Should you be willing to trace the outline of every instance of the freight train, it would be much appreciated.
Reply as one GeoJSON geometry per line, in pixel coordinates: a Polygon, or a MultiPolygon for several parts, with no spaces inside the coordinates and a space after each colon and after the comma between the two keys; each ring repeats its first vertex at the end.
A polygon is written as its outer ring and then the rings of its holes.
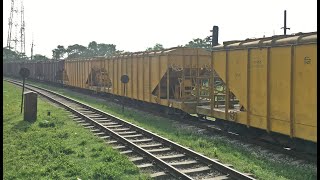
{"type": "Polygon", "coordinates": [[[4,76],[18,76],[20,68],[25,67],[31,71],[29,79],[58,83],[63,85],[121,96],[136,100],[176,109],[188,114],[197,114],[202,117],[213,117],[221,121],[225,121],[232,124],[240,124],[249,128],[265,130],[270,133],[282,134],[293,139],[300,139],[317,144],[317,114],[316,110],[317,104],[317,32],[301,33],[291,35],[284,35],[238,41],[229,41],[215,47],[210,51],[204,49],[179,47],[150,52],[139,52],[107,57],[96,57],[85,59],[78,59],[54,61],[31,61],[21,62],[17,61],[4,63],[3,68],[4,76]],[[130,79],[127,84],[121,83],[120,78],[125,73],[130,79]],[[125,85],[127,91],[122,91],[125,85]]]}

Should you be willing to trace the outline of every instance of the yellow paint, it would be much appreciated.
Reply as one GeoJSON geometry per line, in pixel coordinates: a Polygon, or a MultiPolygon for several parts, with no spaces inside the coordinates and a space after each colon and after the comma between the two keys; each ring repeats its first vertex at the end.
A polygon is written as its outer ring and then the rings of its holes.
{"type": "Polygon", "coordinates": [[[245,108],[247,108],[246,96],[247,86],[247,51],[241,50],[236,50],[232,51],[229,51],[228,58],[229,58],[228,62],[229,74],[228,76],[229,80],[229,86],[232,91],[235,95],[240,101],[245,108]],[[242,87],[243,88],[238,88],[238,87],[242,87]]]}
{"type": "MultiPolygon", "coordinates": [[[[262,129],[267,129],[268,106],[269,108],[269,113],[270,131],[276,132],[290,136],[308,140],[316,142],[317,118],[316,112],[317,102],[316,74],[317,72],[317,45],[315,40],[316,36],[311,36],[302,40],[303,43],[311,43],[298,45],[292,43],[298,38],[292,38],[286,41],[278,40],[271,46],[267,42],[268,46],[256,47],[251,45],[250,50],[245,47],[237,47],[240,45],[229,46],[234,48],[227,51],[223,47],[214,49],[212,59],[213,67],[223,81],[226,81],[226,66],[228,66],[228,78],[229,88],[245,108],[245,112],[237,112],[236,118],[238,123],[245,124],[262,129]],[[267,87],[267,66],[269,62],[269,87],[267,87]],[[269,106],[266,102],[269,94],[269,106]],[[293,124],[293,130],[291,135],[291,124],[293,124]],[[228,56],[228,64],[226,65],[226,59],[228,56]],[[249,82],[249,89],[246,88],[249,82]],[[268,56],[268,47],[270,51],[268,56]],[[249,58],[249,67],[247,65],[249,58]],[[291,48],[293,45],[293,52],[291,48]],[[293,66],[293,73],[291,68],[293,66]]],[[[214,109],[212,109],[214,117],[225,119],[221,112],[214,109]]],[[[210,115],[211,113],[210,109],[198,107],[198,112],[210,115]]]]}

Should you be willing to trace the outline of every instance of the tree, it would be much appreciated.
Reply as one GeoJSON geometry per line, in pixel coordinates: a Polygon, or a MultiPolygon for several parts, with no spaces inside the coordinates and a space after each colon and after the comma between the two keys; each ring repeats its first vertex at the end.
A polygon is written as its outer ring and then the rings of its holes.
{"type": "Polygon", "coordinates": [[[25,53],[18,53],[18,60],[28,60],[28,58],[25,53]]]}
{"type": "Polygon", "coordinates": [[[197,38],[192,40],[194,41],[190,41],[187,45],[186,43],[185,47],[200,48],[210,49],[211,48],[210,37],[207,37],[203,39],[197,38]]]}
{"type": "Polygon", "coordinates": [[[116,45],[112,44],[108,44],[100,43],[101,44],[97,44],[97,55],[100,56],[110,56],[115,54],[116,52],[116,45]]]}
{"type": "Polygon", "coordinates": [[[20,53],[16,51],[14,51],[7,47],[3,47],[3,61],[11,61],[24,60],[28,60],[28,57],[24,54],[26,53],[20,53]]]}
{"type": "Polygon", "coordinates": [[[49,58],[45,56],[40,54],[37,54],[33,56],[33,60],[38,61],[45,60],[49,60],[49,58]]]}
{"type": "Polygon", "coordinates": [[[18,60],[18,54],[17,52],[13,51],[8,47],[3,47],[3,61],[7,61],[18,60]]]}
{"type": "Polygon", "coordinates": [[[162,44],[156,43],[157,44],[153,46],[155,47],[150,47],[145,50],[147,51],[154,51],[163,50],[164,48],[162,44]]]}
{"type": "Polygon", "coordinates": [[[63,46],[59,45],[56,49],[52,50],[53,54],[53,58],[57,60],[58,59],[63,58],[65,53],[67,53],[67,58],[75,58],[84,57],[103,56],[111,56],[115,54],[120,54],[124,52],[122,51],[116,50],[116,45],[112,44],[97,43],[96,41],[93,41],[88,44],[88,47],[81,45],[78,44],[70,45],[65,49],[63,46]]]}
{"type": "Polygon", "coordinates": [[[98,45],[96,41],[93,41],[89,43],[88,48],[88,52],[89,56],[96,56],[98,53],[98,45]]]}
{"type": "Polygon", "coordinates": [[[68,55],[67,59],[68,58],[74,58],[81,57],[85,57],[87,54],[88,49],[84,46],[78,44],[75,44],[73,45],[68,46],[67,50],[66,48],[66,51],[68,55]]]}
{"type": "Polygon", "coordinates": [[[57,60],[63,58],[65,53],[66,53],[66,48],[65,50],[64,46],[60,45],[58,45],[56,49],[52,50],[53,54],[53,59],[57,60]]]}

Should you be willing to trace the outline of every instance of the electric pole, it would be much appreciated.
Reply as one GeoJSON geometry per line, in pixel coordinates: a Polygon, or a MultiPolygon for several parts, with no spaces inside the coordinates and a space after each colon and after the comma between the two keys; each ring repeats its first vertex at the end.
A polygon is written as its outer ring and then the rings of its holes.
{"type": "Polygon", "coordinates": [[[33,59],[33,47],[35,46],[33,42],[33,36],[32,38],[31,51],[31,62],[33,59]]]}

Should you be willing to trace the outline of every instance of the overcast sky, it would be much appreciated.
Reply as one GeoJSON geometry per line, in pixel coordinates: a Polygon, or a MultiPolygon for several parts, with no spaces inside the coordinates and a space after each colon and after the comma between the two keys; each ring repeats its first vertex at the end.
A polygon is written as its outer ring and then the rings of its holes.
{"type": "MultiPolygon", "coordinates": [[[[35,47],[34,54],[43,54],[51,58],[53,49],[58,45],[68,46],[76,43],[86,46],[93,40],[99,43],[106,43],[115,44],[118,50],[133,51],[142,51],[160,42],[166,48],[186,44],[194,38],[203,38],[209,35],[213,25],[219,26],[219,43],[230,40],[241,40],[255,37],[270,36],[274,34],[283,34],[282,25],[283,27],[283,11],[287,9],[287,25],[291,28],[286,34],[317,31],[317,0],[212,0],[118,0],[24,0],[26,31],[26,53],[29,57],[33,33],[35,47]]],[[[3,0],[3,46],[6,46],[11,0],[3,0]]]]}

